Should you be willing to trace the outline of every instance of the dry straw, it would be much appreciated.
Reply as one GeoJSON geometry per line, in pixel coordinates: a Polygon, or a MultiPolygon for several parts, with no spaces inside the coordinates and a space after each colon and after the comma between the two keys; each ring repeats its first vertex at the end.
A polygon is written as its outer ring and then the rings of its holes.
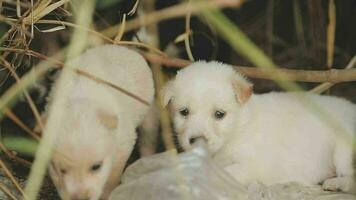
{"type": "MultiPolygon", "coordinates": [[[[239,71],[250,77],[276,80],[285,90],[301,90],[298,86],[290,81],[325,82],[312,90],[314,92],[323,92],[337,82],[356,81],[356,69],[350,69],[355,65],[356,57],[355,55],[346,68],[342,70],[331,69],[333,62],[334,46],[336,23],[336,16],[334,0],[329,0],[329,24],[327,30],[327,65],[329,70],[325,71],[280,69],[267,57],[232,23],[217,9],[240,6],[244,1],[236,0],[190,1],[156,11],[152,9],[144,16],[143,20],[138,18],[127,21],[125,17],[120,24],[112,26],[101,32],[94,30],[90,27],[94,6],[94,0],[85,0],[86,3],[76,7],[75,22],[45,19],[43,18],[59,8],[67,14],[70,14],[62,7],[68,5],[69,0],[61,0],[57,1],[47,0],[25,2],[19,0],[15,1],[5,0],[6,3],[16,7],[16,17],[0,16],[1,20],[11,26],[10,30],[0,39],[7,42],[7,48],[1,48],[2,56],[2,61],[9,70],[16,78],[18,82],[5,92],[0,100],[0,121],[4,113],[33,137],[38,138],[9,108],[14,104],[20,94],[24,92],[27,99],[31,102],[27,91],[37,80],[41,76],[54,66],[64,66],[59,60],[63,60],[65,50],[67,50],[67,59],[78,55],[86,45],[88,33],[94,35],[106,42],[125,45],[133,45],[149,49],[151,53],[144,53],[145,58],[153,63],[158,64],[154,69],[157,84],[160,88],[164,84],[164,79],[160,65],[167,65],[173,67],[182,67],[188,65],[190,61],[168,57],[153,45],[122,40],[124,33],[145,26],[157,23],[164,20],[185,16],[186,22],[185,32],[178,39],[184,41],[190,60],[194,60],[189,44],[190,28],[190,17],[201,13],[204,18],[217,30],[219,34],[227,40],[238,53],[244,56],[259,68],[236,66],[239,71]],[[60,51],[54,56],[50,58],[28,49],[29,44],[33,38],[36,24],[45,24],[55,26],[41,31],[45,33],[59,31],[69,27],[75,28],[69,47],[60,51]],[[15,73],[16,64],[7,61],[9,54],[14,55],[14,60],[21,60],[21,56],[26,55],[38,57],[42,60],[39,64],[33,67],[31,71],[20,78],[15,73]]],[[[63,114],[57,105],[51,112],[56,115],[48,120],[47,134],[41,141],[25,192],[30,200],[35,199],[42,181],[51,152],[55,136],[53,131],[57,129],[56,120],[63,114]]],[[[305,39],[303,33],[303,28],[298,1],[294,0],[294,15],[298,40],[305,45],[305,39]]],[[[119,87],[91,74],[77,70],[78,73],[99,82],[111,86],[145,104],[149,104],[126,91],[121,91],[119,87]]],[[[337,120],[327,117],[324,112],[312,103],[305,103],[332,126],[338,129],[337,120]]],[[[168,131],[170,124],[167,113],[161,115],[162,123],[168,131]]],[[[1,144],[1,148],[11,158],[21,161],[1,144]]],[[[0,184],[0,188],[6,192],[10,198],[16,199],[4,185],[0,184]]],[[[70,79],[66,72],[69,68],[62,72],[61,82],[70,79]]],[[[173,146],[166,133],[165,143],[169,148],[173,146]]],[[[31,108],[40,122],[38,113],[32,102],[31,108]]],[[[129,15],[137,11],[138,0],[129,15]]],[[[72,1],[74,6],[81,1],[72,1]]],[[[58,100],[55,104],[59,105],[62,103],[58,100]]],[[[22,187],[17,186],[20,192],[22,187]]],[[[16,180],[12,178],[15,185],[16,180]]],[[[302,98],[303,102],[307,100],[302,98]]]]}

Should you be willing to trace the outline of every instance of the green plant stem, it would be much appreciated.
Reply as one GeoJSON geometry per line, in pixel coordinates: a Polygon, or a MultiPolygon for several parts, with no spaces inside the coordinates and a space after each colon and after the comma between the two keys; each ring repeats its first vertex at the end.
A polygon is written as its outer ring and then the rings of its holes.
{"type": "Polygon", "coordinates": [[[37,148],[38,147],[38,143],[36,140],[28,138],[22,137],[16,137],[12,136],[10,137],[6,137],[2,139],[2,142],[7,149],[18,152],[19,153],[30,156],[34,156],[37,148]]]}
{"type": "Polygon", "coordinates": [[[271,76],[283,89],[296,91],[300,91],[301,89],[298,85],[293,82],[289,81],[284,75],[276,70],[277,66],[251,41],[248,37],[219,10],[212,8],[208,8],[210,9],[205,9],[202,13],[204,17],[208,20],[210,24],[214,26],[221,35],[232,47],[235,51],[239,53],[246,58],[251,62],[262,69],[265,73],[271,76]]]}
{"type": "MultiPolygon", "coordinates": [[[[29,200],[35,200],[42,184],[43,178],[46,172],[47,166],[52,154],[54,144],[56,137],[56,130],[60,129],[61,124],[59,123],[61,118],[65,115],[63,108],[64,100],[58,93],[54,93],[53,100],[50,110],[49,108],[47,123],[45,127],[43,136],[35,156],[35,160],[32,167],[27,185],[25,189],[25,193],[29,200]]],[[[83,0],[81,1],[73,1],[72,4],[76,15],[76,24],[85,27],[89,27],[92,21],[92,16],[95,6],[95,0],[83,0]]],[[[88,32],[81,29],[76,29],[73,34],[67,53],[67,60],[77,56],[85,49],[87,42],[88,32]]],[[[73,77],[75,73],[70,73],[72,66],[66,65],[63,69],[57,83],[59,89],[64,91],[60,94],[66,96],[68,91],[66,88],[71,86],[67,84],[73,77]]]]}

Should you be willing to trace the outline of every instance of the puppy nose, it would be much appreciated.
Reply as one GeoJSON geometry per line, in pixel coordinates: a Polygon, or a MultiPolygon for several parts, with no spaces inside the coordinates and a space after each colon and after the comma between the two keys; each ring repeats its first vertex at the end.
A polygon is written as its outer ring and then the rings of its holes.
{"type": "Polygon", "coordinates": [[[189,139],[189,143],[192,145],[193,144],[198,140],[202,140],[207,141],[207,139],[203,136],[195,136],[197,137],[193,137],[189,139]]]}

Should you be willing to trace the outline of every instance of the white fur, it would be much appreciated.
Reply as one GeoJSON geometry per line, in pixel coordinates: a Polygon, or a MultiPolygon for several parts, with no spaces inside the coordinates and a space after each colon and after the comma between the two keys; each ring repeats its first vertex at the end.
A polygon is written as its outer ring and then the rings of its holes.
{"type": "MultiPolygon", "coordinates": [[[[115,89],[101,83],[96,82],[84,76],[76,75],[70,84],[68,96],[59,95],[65,99],[66,116],[58,122],[62,124],[61,129],[58,130],[55,151],[50,168],[50,174],[60,194],[63,199],[85,199],[94,200],[107,198],[112,189],[119,183],[122,171],[135,143],[136,137],[135,129],[140,124],[150,107],[145,105],[115,89]],[[89,171],[92,165],[102,162],[101,168],[97,172],[89,171]],[[66,171],[65,175],[61,173],[61,169],[66,171]]],[[[70,62],[71,65],[112,83],[134,94],[151,103],[153,101],[154,93],[152,74],[145,60],[136,52],[123,47],[112,45],[105,45],[88,50],[77,58],[70,62]]],[[[52,90],[51,97],[56,93],[62,94],[62,89],[55,85],[52,90]]]]}
{"type": "Polygon", "coordinates": [[[215,160],[222,164],[229,173],[239,181],[246,184],[256,181],[260,181],[268,185],[292,181],[299,182],[308,185],[312,185],[324,182],[323,189],[334,190],[340,189],[347,192],[356,192],[356,185],[353,178],[354,172],[352,165],[353,146],[356,129],[356,105],[340,98],[323,96],[309,93],[279,93],[273,92],[261,95],[253,94],[249,97],[248,89],[252,89],[251,84],[229,66],[221,63],[213,62],[197,62],[178,72],[176,78],[167,85],[163,92],[165,103],[169,102],[173,111],[174,125],[177,131],[180,142],[185,149],[190,149],[189,139],[195,137],[201,137],[205,138],[215,160]],[[221,110],[227,112],[223,119],[217,120],[214,116],[215,110],[221,110]],[[189,109],[189,115],[184,117],[178,112],[185,107],[189,109]],[[240,101],[241,97],[248,101],[240,101]]]}

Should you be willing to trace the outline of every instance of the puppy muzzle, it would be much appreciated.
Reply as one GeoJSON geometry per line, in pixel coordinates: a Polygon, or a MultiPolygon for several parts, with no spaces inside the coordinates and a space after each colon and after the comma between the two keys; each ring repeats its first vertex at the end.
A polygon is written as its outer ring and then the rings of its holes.
{"type": "Polygon", "coordinates": [[[189,138],[189,144],[192,145],[199,140],[201,140],[205,142],[207,142],[207,138],[203,135],[199,136],[194,136],[189,138]]]}

